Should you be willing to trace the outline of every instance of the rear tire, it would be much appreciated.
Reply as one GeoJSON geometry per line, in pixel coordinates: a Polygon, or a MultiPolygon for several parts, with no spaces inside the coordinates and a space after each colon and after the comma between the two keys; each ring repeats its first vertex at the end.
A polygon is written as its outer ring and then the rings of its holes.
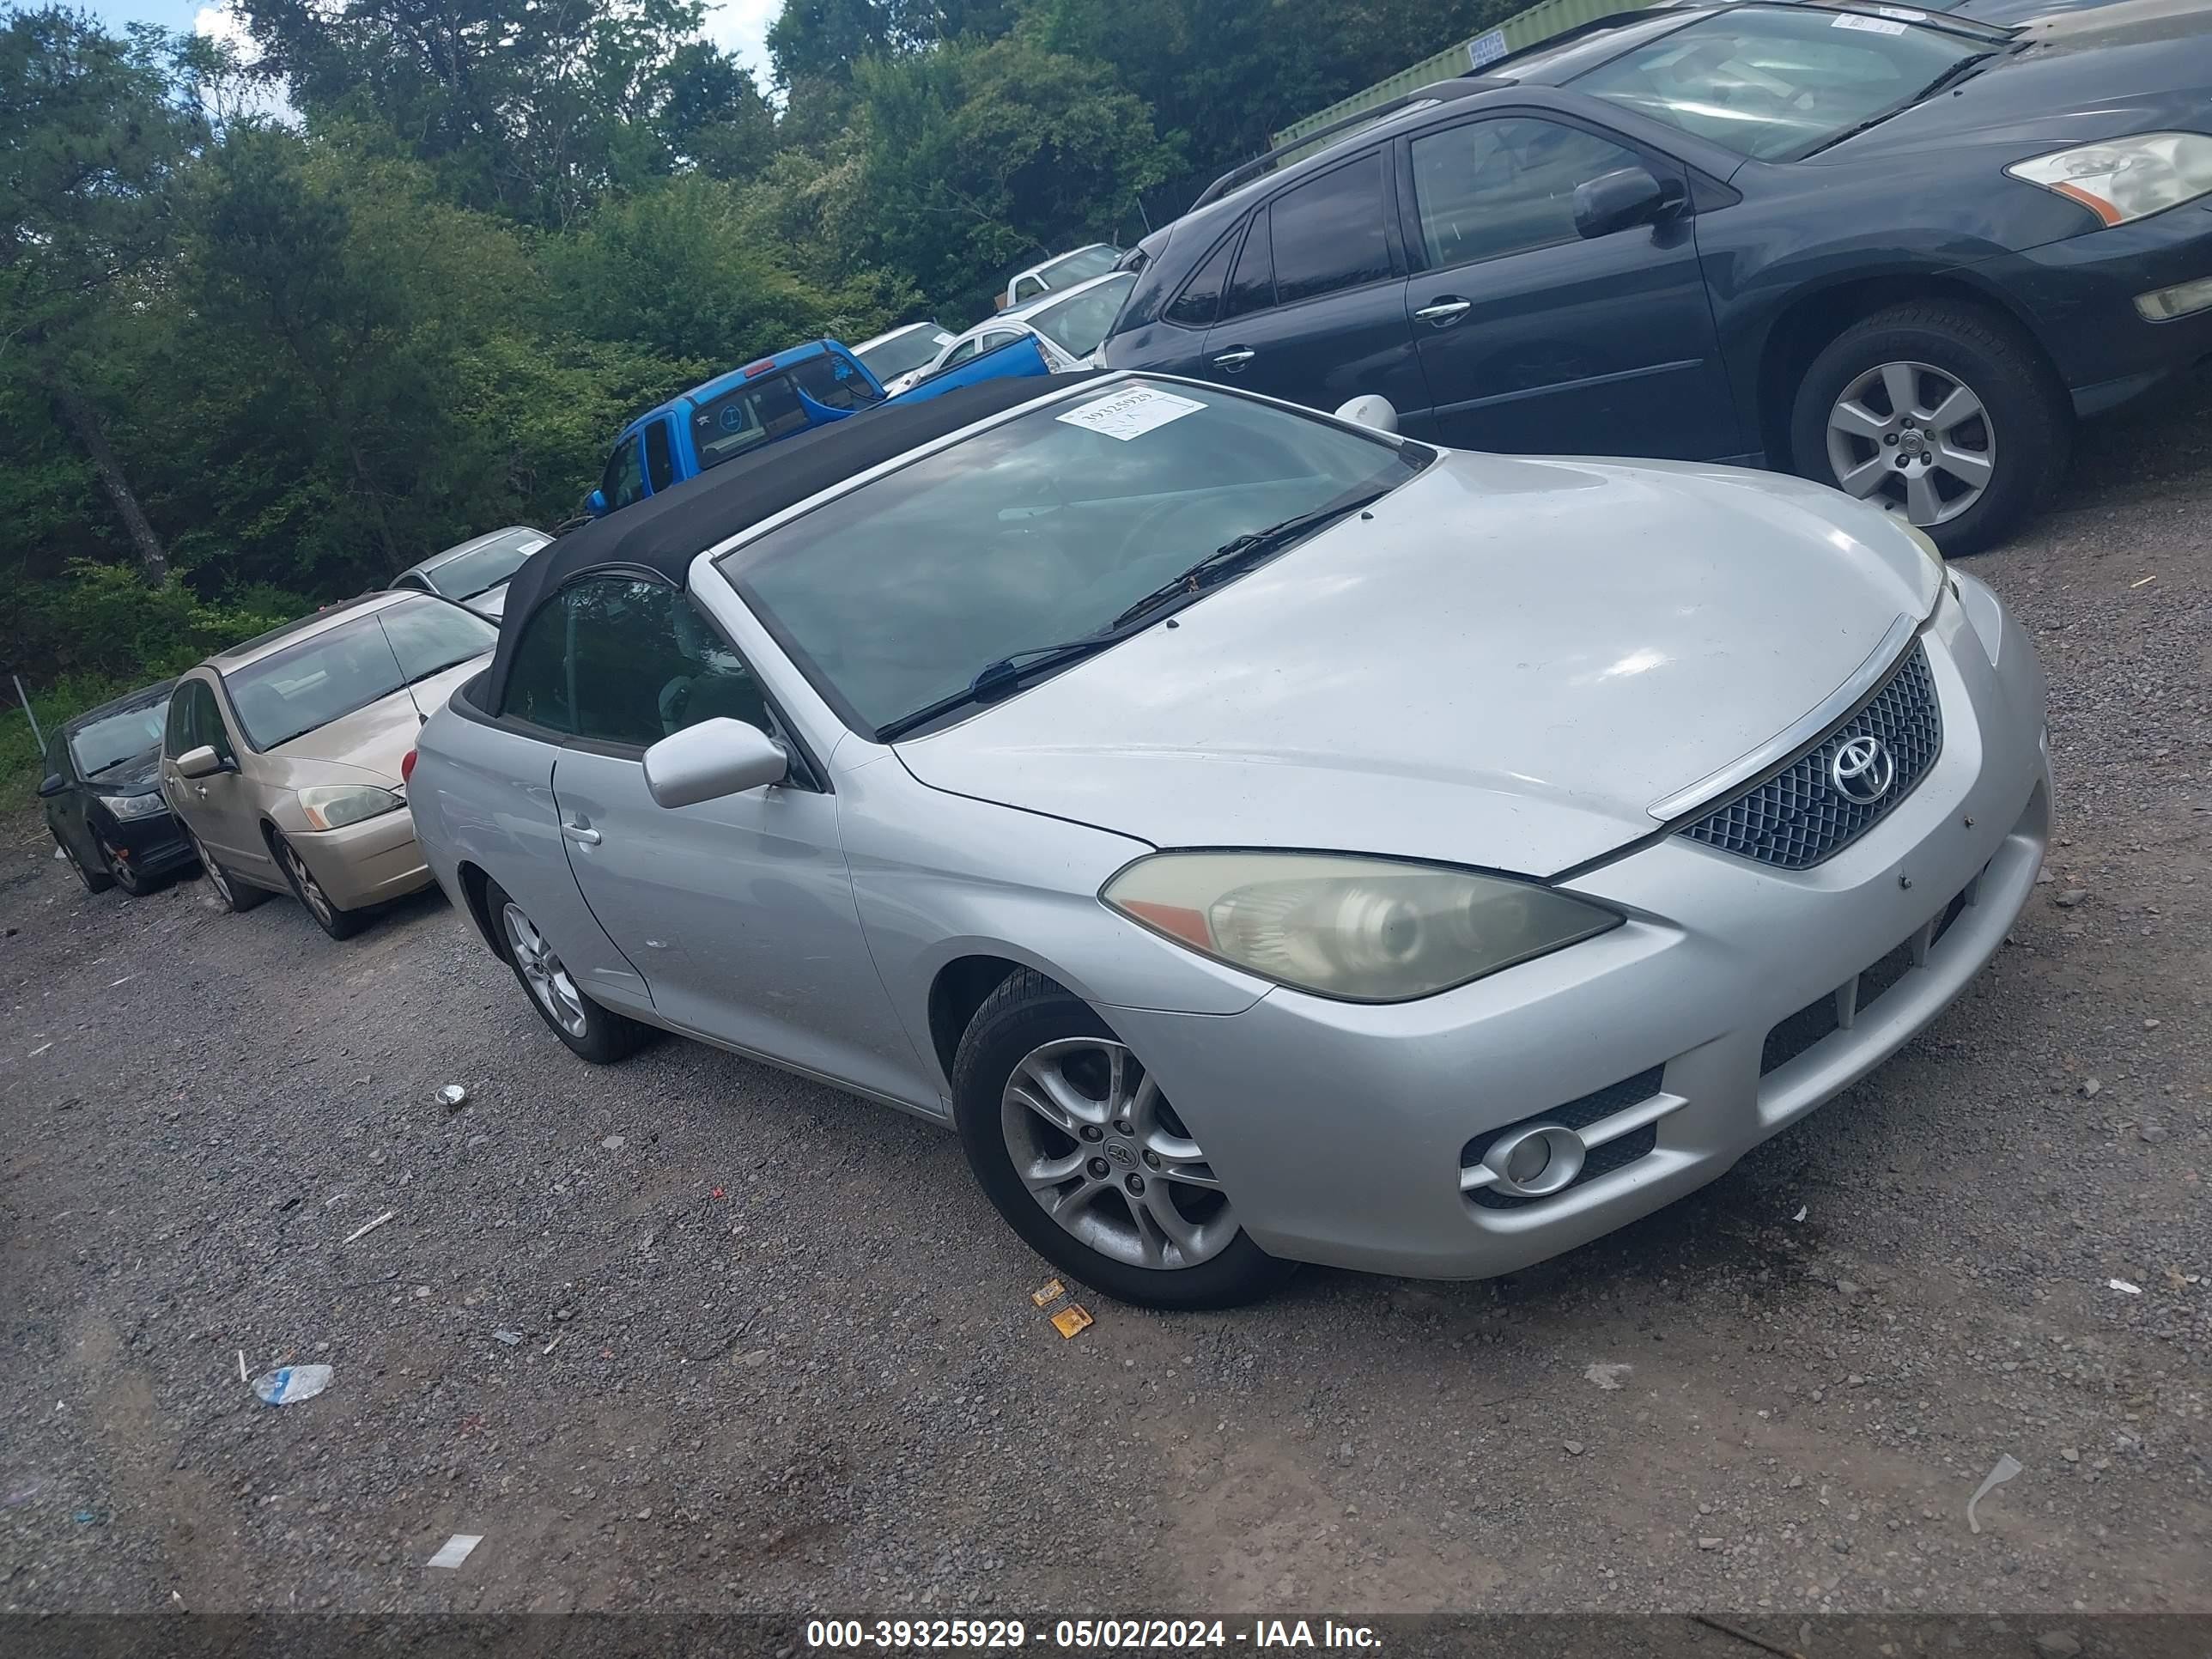
{"type": "Polygon", "coordinates": [[[513,970],[531,1006],[556,1036],[576,1055],[593,1064],[611,1064],[636,1051],[654,1035],[654,1029],[604,1007],[582,993],[551,945],[522,908],[495,882],[486,882],[484,898],[501,953],[513,970]]]}
{"type": "Polygon", "coordinates": [[[270,828],[266,832],[270,849],[295,898],[326,934],[336,941],[349,939],[367,926],[370,917],[369,912],[341,908],[322,887],[301,855],[280,830],[270,828]]]}
{"type": "Polygon", "coordinates": [[[1166,1310],[1218,1309],[1256,1301],[1275,1291],[1297,1266],[1266,1255],[1243,1230],[1198,1146],[1134,1056],[1088,1004],[1043,975],[1024,969],[1006,978],[982,1004],[961,1039],[952,1075],[956,1121],[972,1173],[1004,1219],[1036,1253],[1062,1272],[1127,1304],[1166,1310]]]}
{"type": "Polygon", "coordinates": [[[1820,353],[1805,374],[1793,406],[1790,441],[1796,471],[1887,508],[1924,530],[1948,556],[1977,552],[2003,537],[2043,502],[2064,471],[2071,441],[2072,410],[2065,389],[2033,340],[2005,317],[1965,303],[1923,301],[1893,306],[1851,325],[1820,353]]]}
{"type": "Polygon", "coordinates": [[[226,911],[235,914],[255,908],[270,896],[266,890],[235,880],[215,860],[196,833],[187,826],[186,833],[213,895],[226,911]]]}

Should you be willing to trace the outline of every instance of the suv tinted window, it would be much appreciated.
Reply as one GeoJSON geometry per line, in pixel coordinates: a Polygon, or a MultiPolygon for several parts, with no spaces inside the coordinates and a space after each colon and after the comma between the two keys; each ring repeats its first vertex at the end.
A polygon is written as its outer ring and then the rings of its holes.
{"type": "Polygon", "coordinates": [[[846,410],[868,407],[881,400],[852,365],[832,355],[827,353],[794,364],[788,372],[791,378],[811,399],[830,408],[846,410]]]}
{"type": "Polygon", "coordinates": [[[1392,274],[1383,216],[1383,156],[1378,151],[1292,188],[1270,204],[1277,303],[1285,304],[1352,287],[1392,274]]]}
{"type": "Polygon", "coordinates": [[[710,718],[726,715],[770,730],[764,701],[749,671],[686,597],[665,583],[607,576],[572,585],[536,613],[519,641],[502,712],[578,737],[643,748],[677,731],[710,718]]]}
{"type": "Polygon", "coordinates": [[[805,428],[810,422],[787,374],[780,373],[722,394],[698,408],[691,416],[693,441],[702,469],[709,468],[788,434],[805,428]]]}
{"type": "Polygon", "coordinates": [[[1580,184],[1612,170],[1643,165],[1640,156],[1618,144],[1574,127],[1538,118],[1509,118],[1474,122],[1416,137],[1411,146],[1413,176],[1423,237],[1431,269],[1454,266],[1576,240],[1574,195],[1580,184]]]}
{"type": "Polygon", "coordinates": [[[1237,237],[1232,233],[1205,259],[1164,314],[1167,321],[1198,330],[1210,326],[1217,318],[1231,260],[1237,248],[1237,237]]]}
{"type": "Polygon", "coordinates": [[[619,444],[608,463],[600,486],[611,510],[629,505],[643,496],[643,477],[640,461],[640,442],[635,435],[619,444]]]}
{"type": "Polygon", "coordinates": [[[1274,274],[1270,225],[1270,210],[1263,206],[1256,216],[1239,255],[1224,301],[1223,317],[1231,318],[1270,307],[1275,301],[1274,274]]]}
{"type": "Polygon", "coordinates": [[[674,466],[667,421],[657,418],[645,431],[645,467],[653,490],[656,493],[670,487],[674,481],[674,466]]]}

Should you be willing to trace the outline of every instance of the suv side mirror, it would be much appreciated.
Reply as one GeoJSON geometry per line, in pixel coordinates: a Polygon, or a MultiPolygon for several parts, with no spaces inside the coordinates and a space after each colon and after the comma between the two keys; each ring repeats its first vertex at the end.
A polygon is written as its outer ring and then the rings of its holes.
{"type": "Polygon", "coordinates": [[[790,763],[783,749],[758,727],[726,717],[714,717],[675,732],[648,747],[643,757],[644,779],[655,803],[665,808],[681,807],[782,782],[788,774],[790,763]]]}
{"type": "Polygon", "coordinates": [[[1584,239],[1596,238],[1642,223],[1656,222],[1686,200],[1683,186],[1675,179],[1662,183],[1643,167],[1620,168],[1585,181],[1577,188],[1573,198],[1574,220],[1577,234],[1584,239]]]}
{"type": "Polygon", "coordinates": [[[607,498],[603,489],[594,488],[586,498],[585,505],[586,511],[594,518],[606,515],[610,508],[607,498]]]}
{"type": "Polygon", "coordinates": [[[52,799],[65,793],[68,784],[66,777],[60,774],[47,774],[38,786],[37,794],[42,799],[52,799]]]}
{"type": "Polygon", "coordinates": [[[176,757],[174,763],[178,775],[188,780],[207,777],[227,769],[226,763],[211,745],[204,744],[184,752],[176,757]]]}

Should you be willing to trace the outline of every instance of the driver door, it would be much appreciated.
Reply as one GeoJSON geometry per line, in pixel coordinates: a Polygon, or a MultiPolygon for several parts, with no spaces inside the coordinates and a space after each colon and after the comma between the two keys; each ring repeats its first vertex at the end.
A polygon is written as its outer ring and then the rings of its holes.
{"type": "Polygon", "coordinates": [[[750,671],[685,595],[663,581],[621,574],[580,582],[565,590],[574,732],[555,761],[553,788],[571,870],[585,901],[614,943],[645,977],[654,1007],[672,1023],[720,1042],[896,1098],[911,1097],[919,1062],[866,950],[838,832],[836,801],[798,763],[786,783],[678,809],[659,807],[644,784],[642,753],[662,737],[706,719],[726,715],[775,732],[778,726],[750,671]]]}
{"type": "Polygon", "coordinates": [[[161,765],[163,794],[173,808],[228,871],[265,873],[275,868],[238,766],[239,746],[224,720],[214,687],[204,678],[189,678],[179,682],[173,694],[161,765]],[[211,746],[227,768],[200,779],[186,779],[174,769],[176,757],[201,745],[211,746]]]}

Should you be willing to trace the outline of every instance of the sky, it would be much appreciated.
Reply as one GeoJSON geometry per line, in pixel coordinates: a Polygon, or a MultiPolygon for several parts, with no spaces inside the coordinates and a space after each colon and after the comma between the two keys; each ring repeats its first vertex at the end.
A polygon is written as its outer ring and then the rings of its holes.
{"type": "MultiPolygon", "coordinates": [[[[770,84],[771,69],[764,43],[766,32],[781,7],[781,0],[725,0],[708,7],[703,31],[753,72],[757,82],[765,92],[770,84]]],[[[131,21],[153,22],[175,32],[194,32],[239,39],[245,33],[241,24],[224,6],[205,4],[204,0],[88,0],[89,9],[117,29],[131,21]]]]}

